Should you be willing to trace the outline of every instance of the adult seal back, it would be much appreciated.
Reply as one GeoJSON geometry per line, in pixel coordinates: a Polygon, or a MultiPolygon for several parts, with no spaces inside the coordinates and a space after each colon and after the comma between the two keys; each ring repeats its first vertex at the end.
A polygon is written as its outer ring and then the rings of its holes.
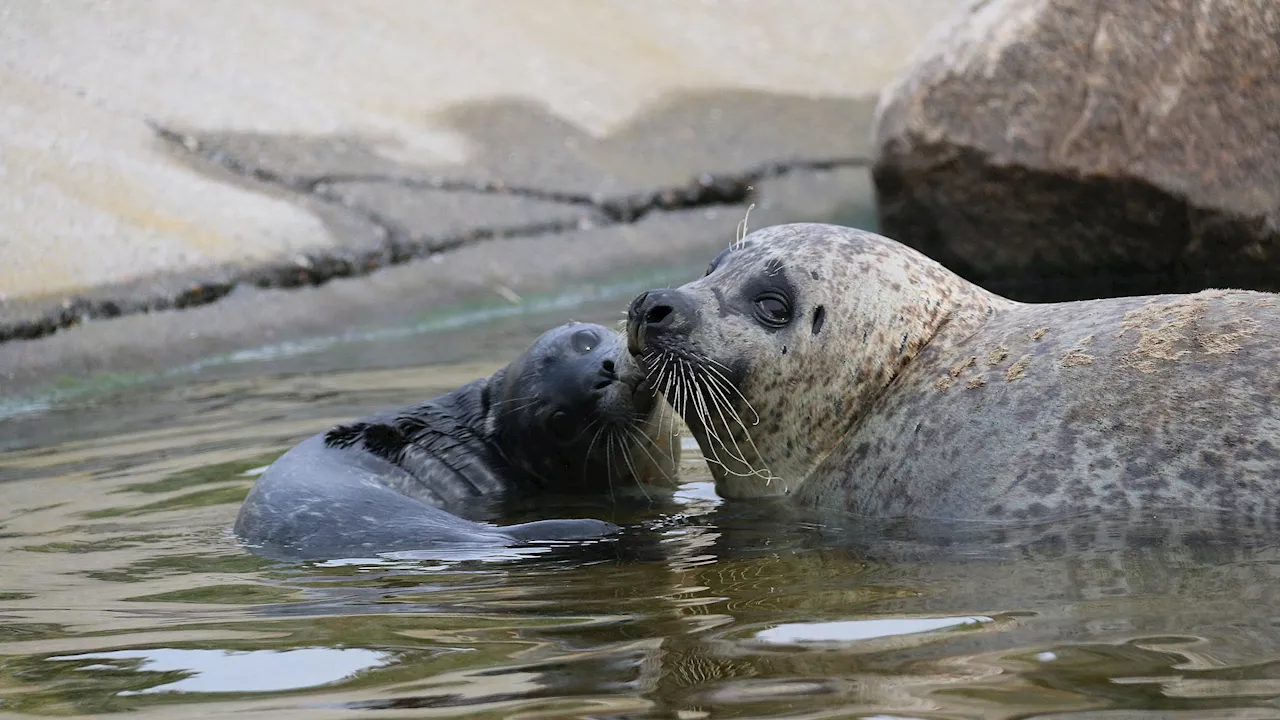
{"type": "Polygon", "coordinates": [[[421,404],[379,414],[314,435],[282,455],[258,479],[241,508],[234,530],[258,554],[285,559],[334,558],[385,552],[434,549],[442,546],[503,547],[536,541],[595,538],[617,530],[613,524],[593,519],[548,520],[504,527],[463,518],[481,505],[516,496],[544,493],[622,495],[666,490],[674,487],[679,448],[675,418],[661,416],[664,406],[648,393],[634,391],[642,378],[619,334],[598,325],[572,323],[548,331],[515,361],[491,375],[421,404]]]}
{"type": "Polygon", "coordinates": [[[985,291],[910,248],[873,233],[823,224],[793,224],[759,230],[716,257],[704,277],[673,290],[654,290],[637,297],[628,311],[629,346],[656,386],[682,414],[707,458],[721,494],[732,498],[787,494],[803,505],[832,507],[862,515],[993,521],[1031,521],[1085,513],[1136,512],[1180,508],[1280,520],[1280,296],[1232,290],[1047,304],[1020,304],[985,291]]]}

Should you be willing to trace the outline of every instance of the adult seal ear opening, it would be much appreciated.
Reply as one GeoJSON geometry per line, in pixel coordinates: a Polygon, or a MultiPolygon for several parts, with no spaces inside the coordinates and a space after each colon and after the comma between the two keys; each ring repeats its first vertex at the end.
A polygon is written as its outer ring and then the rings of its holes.
{"type": "Polygon", "coordinates": [[[673,290],[653,290],[636,298],[628,312],[628,348],[693,431],[724,497],[790,494],[800,504],[834,507],[863,515],[971,520],[1032,520],[1084,513],[1184,508],[1280,519],[1280,372],[1280,298],[1273,294],[1232,290],[1048,304],[1021,304],[985,291],[910,248],[873,233],[824,224],[792,224],[759,230],[714,258],[704,277],[673,290]]]}
{"type": "Polygon", "coordinates": [[[525,353],[496,373],[421,404],[378,414],[317,434],[285,453],[262,474],[243,504],[235,525],[236,534],[259,554],[288,559],[332,558],[449,546],[501,547],[537,541],[596,538],[618,530],[612,523],[589,519],[548,520],[504,527],[465,518],[492,503],[515,496],[553,493],[621,497],[668,491],[674,487],[680,448],[673,418],[664,416],[665,404],[635,389],[642,379],[619,334],[596,324],[570,323],[543,334],[525,353]]]}

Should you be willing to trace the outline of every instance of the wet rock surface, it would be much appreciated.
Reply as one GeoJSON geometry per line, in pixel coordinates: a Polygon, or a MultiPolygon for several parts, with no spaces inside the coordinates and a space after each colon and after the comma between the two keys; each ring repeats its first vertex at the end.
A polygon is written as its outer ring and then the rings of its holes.
{"type": "Polygon", "coordinates": [[[867,144],[873,100],[810,99],[736,92],[690,95],[664,102],[643,120],[598,139],[528,103],[506,103],[453,111],[476,151],[467,165],[420,166],[398,161],[352,136],[304,137],[189,130],[151,122],[156,142],[177,163],[217,181],[291,203],[318,218],[338,243],[259,263],[243,263],[102,286],[77,295],[15,300],[0,306],[0,366],[21,368],[2,385],[59,365],[77,374],[115,367],[151,366],[148,356],[188,357],[195,346],[213,352],[248,343],[343,329],[353,323],[394,323],[412,315],[392,311],[412,297],[416,314],[485,298],[514,298],[571,280],[582,282],[640,269],[702,262],[730,239],[749,206],[757,206],[751,225],[845,215],[870,224],[867,144]],[[173,331],[207,338],[165,350],[171,334],[158,327],[136,338],[120,318],[184,310],[173,331]],[[236,306],[238,297],[284,290],[270,314],[213,310],[211,326],[190,310],[208,305],[236,306]],[[16,348],[11,341],[32,341],[102,320],[112,320],[111,327],[81,332],[82,337],[16,348]],[[296,291],[356,277],[369,283],[311,298],[296,291]],[[73,363],[49,346],[86,350],[90,336],[103,350],[73,363]],[[389,292],[380,272],[403,264],[403,287],[389,292]]]}
{"type": "Polygon", "coordinates": [[[1276,289],[1280,283],[1280,5],[1266,0],[1155,0],[1139,3],[1100,3],[1095,0],[990,0],[970,3],[937,29],[912,64],[885,90],[876,115],[874,177],[883,232],[922,250],[973,281],[1020,300],[1051,301],[1117,295],[1191,291],[1216,286],[1276,289]]]}

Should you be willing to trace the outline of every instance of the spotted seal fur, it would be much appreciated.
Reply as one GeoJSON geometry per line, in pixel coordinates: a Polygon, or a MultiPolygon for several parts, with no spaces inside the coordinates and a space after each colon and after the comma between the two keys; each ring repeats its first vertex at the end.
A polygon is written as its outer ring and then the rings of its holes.
{"type": "Polygon", "coordinates": [[[341,425],[307,439],[276,460],[257,481],[241,508],[234,528],[238,536],[259,554],[290,559],[327,558],[448,546],[509,546],[541,540],[592,538],[617,530],[611,523],[591,519],[549,520],[502,527],[465,518],[484,505],[518,496],[551,493],[605,495],[636,494],[673,488],[679,453],[675,424],[648,393],[634,391],[641,378],[620,334],[598,325],[571,323],[546,332],[519,358],[493,374],[426,402],[341,425]]]}
{"type": "Polygon", "coordinates": [[[873,233],[823,224],[793,224],[760,229],[715,258],[704,277],[673,290],[654,290],[636,297],[628,312],[629,349],[690,426],[725,497],[787,494],[803,505],[833,507],[863,515],[993,521],[1029,520],[1113,510],[1144,512],[1174,506],[1280,519],[1280,295],[1235,290],[1027,305],[991,294],[904,245],[873,233]]]}

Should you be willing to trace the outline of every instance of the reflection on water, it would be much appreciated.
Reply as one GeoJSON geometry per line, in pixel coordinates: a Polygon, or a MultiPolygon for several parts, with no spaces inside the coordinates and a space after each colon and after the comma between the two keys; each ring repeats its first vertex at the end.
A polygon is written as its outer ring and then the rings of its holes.
{"type": "Polygon", "coordinates": [[[818,623],[788,623],[770,628],[757,634],[757,640],[775,644],[816,643],[842,644],[856,641],[927,632],[945,629],[965,628],[979,624],[992,622],[992,618],[973,616],[974,617],[916,618],[896,618],[842,621],[818,623]]]}
{"type": "MultiPolygon", "coordinates": [[[[530,518],[567,512],[592,514],[629,525],[621,537],[584,546],[560,545],[484,557],[395,556],[294,565],[273,563],[242,552],[226,531],[258,471],[293,443],[339,420],[435,394],[490,370],[563,316],[515,318],[470,336],[464,331],[398,337],[361,348],[379,363],[339,361],[326,354],[299,359],[300,375],[279,359],[202,369],[198,375],[132,388],[0,424],[0,714],[79,715],[126,713],[169,719],[217,713],[270,717],[832,717],[937,718],[970,717],[1280,717],[1280,553],[1269,540],[1192,532],[1190,523],[1144,526],[1094,519],[1068,526],[1015,529],[848,525],[793,514],[777,503],[722,503],[692,451],[684,468],[685,486],[668,502],[637,508],[575,505],[517,509],[530,518]]],[[[578,317],[610,320],[617,303],[578,317]]]]}
{"type": "Polygon", "coordinates": [[[241,651],[160,649],[130,650],[47,657],[46,661],[81,661],[76,668],[80,672],[131,670],[136,673],[155,673],[159,684],[144,689],[122,691],[120,695],[163,692],[204,693],[233,692],[266,692],[297,689],[338,681],[363,670],[385,664],[391,657],[391,653],[357,649],[301,648],[281,651],[241,651]],[[169,679],[174,672],[181,674],[181,679],[169,679]],[[141,661],[120,663],[110,661],[141,661]]]}

